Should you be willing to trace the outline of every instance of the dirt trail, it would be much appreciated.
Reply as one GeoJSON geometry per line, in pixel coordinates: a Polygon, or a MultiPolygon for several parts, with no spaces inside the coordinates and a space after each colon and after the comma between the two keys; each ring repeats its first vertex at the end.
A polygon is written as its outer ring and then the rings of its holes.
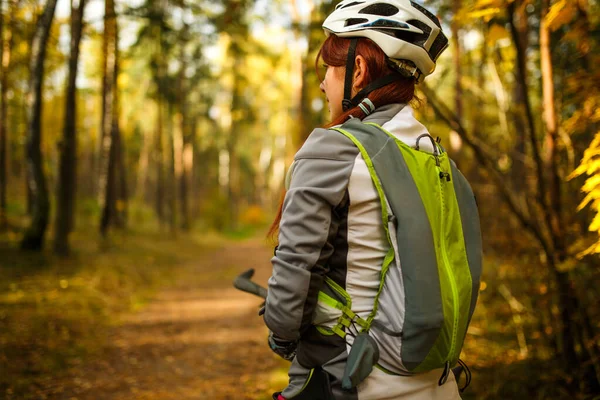
{"type": "Polygon", "coordinates": [[[55,393],[51,398],[85,400],[154,399],[265,399],[272,383],[272,371],[284,365],[266,349],[266,328],[257,314],[259,299],[235,290],[232,286],[231,281],[239,272],[252,267],[256,269],[256,281],[265,285],[270,273],[270,250],[260,240],[228,244],[219,249],[209,251],[190,267],[193,272],[192,276],[169,290],[161,292],[140,312],[126,316],[122,322],[111,331],[110,346],[99,358],[72,372],[67,385],[61,382],[61,393],[55,393]]]}

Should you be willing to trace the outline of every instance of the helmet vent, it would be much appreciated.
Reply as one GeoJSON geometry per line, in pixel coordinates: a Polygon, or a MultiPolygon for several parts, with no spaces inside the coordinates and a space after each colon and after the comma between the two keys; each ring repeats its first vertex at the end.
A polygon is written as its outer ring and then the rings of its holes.
{"type": "Polygon", "coordinates": [[[346,27],[349,26],[355,25],[368,22],[368,19],[362,18],[351,18],[346,20],[345,25],[346,27]]]}
{"type": "MultiPolygon", "coordinates": [[[[389,35],[398,39],[417,46],[422,47],[427,40],[429,36],[428,30],[423,33],[412,32],[404,30],[390,29],[380,29],[381,32],[389,35]]],[[[414,21],[407,21],[414,25],[414,21]]],[[[419,28],[423,28],[420,25],[419,28]]],[[[427,26],[427,28],[432,29],[427,26]]]]}
{"type": "Polygon", "coordinates": [[[427,42],[432,31],[432,28],[424,22],[417,20],[408,20],[407,23],[420,29],[424,33],[415,35],[414,40],[410,41],[412,43],[421,47],[427,42]]]}
{"type": "Polygon", "coordinates": [[[363,27],[378,28],[393,30],[396,29],[408,29],[411,27],[407,23],[385,19],[381,19],[381,18],[367,24],[363,25],[363,27]]]}
{"type": "Polygon", "coordinates": [[[433,43],[430,50],[429,49],[429,53],[431,57],[435,62],[442,52],[448,45],[448,40],[446,36],[441,32],[440,32],[433,43]]]}
{"type": "Polygon", "coordinates": [[[367,14],[381,16],[391,16],[395,15],[399,12],[398,8],[390,4],[382,3],[377,3],[368,6],[359,11],[360,14],[367,14]]]}
{"type": "Polygon", "coordinates": [[[414,44],[425,41],[427,39],[425,35],[412,32],[403,31],[395,30],[381,30],[382,32],[401,40],[409,43],[414,44]]]}
{"type": "Polygon", "coordinates": [[[345,5],[340,4],[336,9],[341,9],[357,5],[364,4],[364,1],[356,1],[345,5]]]}
{"type": "Polygon", "coordinates": [[[433,14],[423,7],[417,3],[413,1],[411,1],[411,5],[422,13],[426,16],[436,25],[441,28],[441,25],[438,18],[433,14]]]}

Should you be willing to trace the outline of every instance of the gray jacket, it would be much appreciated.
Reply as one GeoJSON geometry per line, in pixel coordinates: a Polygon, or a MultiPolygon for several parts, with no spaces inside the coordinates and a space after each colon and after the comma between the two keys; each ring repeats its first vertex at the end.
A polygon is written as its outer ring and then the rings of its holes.
{"type": "MultiPolygon", "coordinates": [[[[388,376],[378,371],[352,392],[342,392],[339,384],[349,347],[345,340],[336,335],[324,335],[312,324],[318,313],[318,293],[323,287],[325,275],[346,290],[352,299],[352,310],[365,319],[371,311],[380,281],[380,270],[389,245],[382,222],[380,201],[364,160],[356,146],[345,136],[335,131],[316,128],[296,155],[289,173],[289,186],[284,200],[278,247],[272,260],[273,272],[270,279],[264,319],[269,329],[282,339],[299,340],[297,355],[290,370],[290,385],[282,394],[290,398],[300,390],[311,368],[321,366],[331,374],[336,399],[381,398],[369,380],[378,379],[397,381],[385,387],[386,393],[396,385],[397,395],[414,391],[409,377],[388,376]]],[[[378,109],[363,121],[377,123],[407,144],[415,146],[417,137],[428,132],[413,116],[410,107],[401,105],[388,105],[378,109]]],[[[444,390],[428,388],[430,383],[436,387],[439,373],[433,373],[427,390],[445,399],[458,398],[453,378],[444,390]]],[[[386,285],[401,288],[400,276],[391,272],[386,279],[386,285]]],[[[391,294],[389,302],[402,305],[404,293],[400,290],[391,294]]],[[[433,152],[432,144],[421,141],[422,150],[433,152]]],[[[402,318],[402,309],[397,317],[402,318]]]]}

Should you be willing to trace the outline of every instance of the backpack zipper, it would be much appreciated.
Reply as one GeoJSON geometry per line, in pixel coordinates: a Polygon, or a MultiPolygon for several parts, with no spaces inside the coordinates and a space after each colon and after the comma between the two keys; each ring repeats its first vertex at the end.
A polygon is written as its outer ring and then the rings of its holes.
{"type": "Polygon", "coordinates": [[[444,269],[449,279],[452,292],[453,308],[453,321],[451,345],[446,361],[451,361],[451,358],[456,350],[456,342],[459,316],[458,315],[459,306],[458,301],[458,291],[454,275],[452,271],[446,250],[445,235],[445,202],[444,189],[442,185],[442,181],[451,182],[450,174],[442,170],[437,155],[436,158],[436,163],[440,179],[439,184],[441,204],[441,219],[440,223],[441,235],[441,250],[444,269]]]}

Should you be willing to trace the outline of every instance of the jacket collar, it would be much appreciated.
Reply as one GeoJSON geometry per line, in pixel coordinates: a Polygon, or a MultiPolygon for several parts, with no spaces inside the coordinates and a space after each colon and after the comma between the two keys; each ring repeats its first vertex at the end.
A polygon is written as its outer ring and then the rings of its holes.
{"type": "MultiPolygon", "coordinates": [[[[415,149],[417,140],[421,135],[429,134],[428,129],[414,117],[412,108],[408,105],[404,104],[390,104],[378,108],[370,115],[365,118],[362,122],[371,122],[379,125],[389,132],[393,134],[396,138],[415,149]]],[[[421,150],[432,153],[434,150],[431,140],[424,138],[419,143],[421,150]]]]}
{"type": "Polygon", "coordinates": [[[396,116],[407,105],[403,104],[389,104],[377,108],[374,112],[363,119],[363,122],[369,122],[377,124],[382,126],[396,116]]]}

